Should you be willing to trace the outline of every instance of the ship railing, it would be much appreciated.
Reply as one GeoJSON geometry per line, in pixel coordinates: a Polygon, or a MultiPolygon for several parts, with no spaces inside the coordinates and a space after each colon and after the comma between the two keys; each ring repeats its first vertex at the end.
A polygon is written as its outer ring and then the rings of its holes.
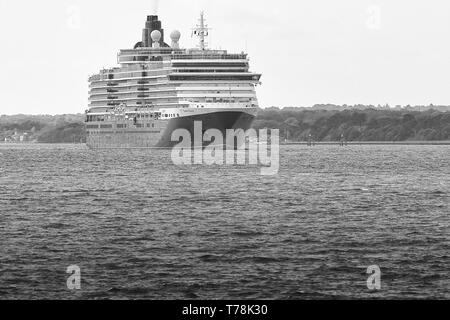
{"type": "Polygon", "coordinates": [[[196,60],[207,59],[228,60],[233,60],[240,59],[244,60],[248,58],[246,54],[229,54],[225,55],[217,54],[196,54],[194,55],[174,55],[172,56],[172,60],[196,60]]]}

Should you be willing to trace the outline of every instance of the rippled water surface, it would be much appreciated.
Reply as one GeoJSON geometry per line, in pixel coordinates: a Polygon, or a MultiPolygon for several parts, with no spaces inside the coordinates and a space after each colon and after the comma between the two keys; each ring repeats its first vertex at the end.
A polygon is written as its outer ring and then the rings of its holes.
{"type": "Polygon", "coordinates": [[[168,150],[90,151],[82,145],[0,145],[0,299],[32,298],[91,299],[116,298],[147,299],[301,299],[321,298],[450,298],[450,146],[320,146],[312,148],[301,146],[282,146],[280,171],[278,176],[261,176],[257,166],[173,166],[168,150]],[[66,268],[71,265],[79,265],[82,275],[82,291],[68,292],[66,268]],[[382,289],[376,293],[367,289],[367,267],[371,265],[379,265],[382,272],[382,289]]]}

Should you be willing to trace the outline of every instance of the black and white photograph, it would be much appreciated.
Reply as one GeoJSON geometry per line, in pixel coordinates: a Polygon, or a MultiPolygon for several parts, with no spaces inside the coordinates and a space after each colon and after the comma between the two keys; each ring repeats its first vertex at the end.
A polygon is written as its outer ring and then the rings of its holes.
{"type": "Polygon", "coordinates": [[[99,0],[0,0],[0,301],[143,301],[178,302],[166,310],[166,319],[224,318],[282,319],[270,303],[315,301],[450,300],[450,2],[445,0],[324,0],[310,1],[276,0],[135,0],[126,2],[99,0]]]}

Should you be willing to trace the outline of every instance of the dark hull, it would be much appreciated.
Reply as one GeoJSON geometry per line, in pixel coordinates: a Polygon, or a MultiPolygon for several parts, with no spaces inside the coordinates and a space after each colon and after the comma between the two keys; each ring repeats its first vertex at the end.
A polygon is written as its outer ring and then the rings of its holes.
{"type": "MultiPolygon", "coordinates": [[[[209,129],[219,129],[225,138],[227,129],[239,129],[248,130],[251,126],[254,119],[254,116],[250,114],[242,112],[218,112],[216,113],[212,113],[174,119],[170,121],[157,147],[170,148],[174,147],[179,142],[172,142],[171,139],[173,132],[178,129],[184,129],[189,131],[193,142],[194,140],[194,125],[196,121],[202,122],[202,134],[209,129]]],[[[204,147],[210,143],[203,143],[204,147]]]]}

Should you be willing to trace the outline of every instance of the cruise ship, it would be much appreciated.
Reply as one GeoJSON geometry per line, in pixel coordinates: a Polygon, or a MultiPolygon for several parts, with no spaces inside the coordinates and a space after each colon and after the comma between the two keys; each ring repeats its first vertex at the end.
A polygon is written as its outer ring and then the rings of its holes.
{"type": "Polygon", "coordinates": [[[190,49],[180,48],[181,33],[176,30],[170,33],[170,45],[165,42],[165,32],[157,15],[148,16],[142,34],[142,40],[136,43],[133,49],[120,50],[118,54],[118,67],[103,70],[89,78],[89,108],[86,113],[87,146],[92,149],[127,148],[171,148],[179,142],[172,140],[172,133],[177,129],[185,129],[194,135],[194,122],[201,121],[203,133],[209,129],[219,129],[225,137],[227,129],[249,129],[255,117],[258,107],[255,87],[260,84],[261,74],[250,72],[248,55],[244,52],[233,54],[225,50],[217,50],[209,49],[206,40],[210,29],[205,23],[204,14],[201,13],[199,22],[190,35],[198,38],[198,46],[190,49]]]}

